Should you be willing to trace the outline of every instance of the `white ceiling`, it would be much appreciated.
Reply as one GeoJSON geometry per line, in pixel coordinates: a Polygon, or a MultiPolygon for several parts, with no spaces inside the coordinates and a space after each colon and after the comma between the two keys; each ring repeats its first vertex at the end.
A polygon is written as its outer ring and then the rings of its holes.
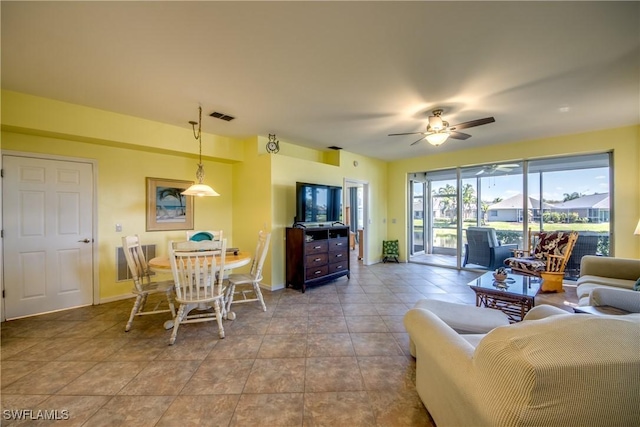
{"type": "Polygon", "coordinates": [[[355,153],[388,160],[427,155],[438,152],[615,127],[640,123],[640,2],[207,2],[1,2],[2,88],[116,112],[184,127],[197,117],[197,105],[204,107],[203,132],[238,137],[275,133],[279,140],[322,149],[334,145],[355,153]],[[410,147],[416,135],[388,137],[389,133],[424,131],[428,116],[435,107],[444,108],[444,118],[453,124],[493,115],[497,122],[463,131],[473,136],[465,141],[450,140],[437,149],[424,142],[410,147]],[[216,110],[237,119],[227,122],[205,116],[216,110]]]}

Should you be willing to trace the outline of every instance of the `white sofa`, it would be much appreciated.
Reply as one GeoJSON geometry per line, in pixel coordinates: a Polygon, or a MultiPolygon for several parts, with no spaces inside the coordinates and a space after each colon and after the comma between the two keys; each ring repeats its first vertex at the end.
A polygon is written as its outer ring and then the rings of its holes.
{"type": "Polygon", "coordinates": [[[633,290],[635,283],[640,277],[640,260],[636,259],[594,256],[584,256],[581,261],[580,276],[577,281],[577,288],[576,290],[579,301],[578,306],[594,305],[590,299],[592,290],[598,287],[606,287],[633,290]]]}
{"type": "Polygon", "coordinates": [[[594,316],[586,314],[570,314],[556,307],[542,305],[532,309],[521,323],[497,327],[486,334],[460,335],[431,311],[421,308],[413,308],[407,312],[404,322],[412,343],[415,347],[417,392],[438,427],[489,426],[640,426],[640,314],[621,316],[594,316]]]}

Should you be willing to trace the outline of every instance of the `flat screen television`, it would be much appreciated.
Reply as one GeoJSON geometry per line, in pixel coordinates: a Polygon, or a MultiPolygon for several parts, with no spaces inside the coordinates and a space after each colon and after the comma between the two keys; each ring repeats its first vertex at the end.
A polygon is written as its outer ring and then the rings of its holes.
{"type": "Polygon", "coordinates": [[[319,184],[296,182],[296,223],[316,223],[329,225],[334,222],[342,220],[342,187],[319,184]]]}

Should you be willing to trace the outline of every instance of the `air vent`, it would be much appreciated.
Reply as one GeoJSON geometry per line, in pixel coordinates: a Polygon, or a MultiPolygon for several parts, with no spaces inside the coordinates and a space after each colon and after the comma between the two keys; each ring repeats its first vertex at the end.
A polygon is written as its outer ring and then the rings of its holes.
{"type": "MultiPolygon", "coordinates": [[[[122,247],[116,247],[116,265],[117,277],[116,281],[121,282],[119,281],[131,280],[131,274],[125,257],[124,252],[122,247]]],[[[151,245],[142,245],[141,247],[147,261],[156,256],[156,245],[155,244],[151,245]]],[[[151,274],[154,275],[153,271],[151,274]]]]}
{"type": "Polygon", "coordinates": [[[341,150],[342,148],[343,147],[334,146],[330,146],[327,148],[334,150],[341,150]]]}
{"type": "Polygon", "coordinates": [[[210,116],[216,118],[227,121],[230,121],[235,119],[235,117],[231,116],[222,113],[216,112],[214,112],[210,114],[210,116]]]}

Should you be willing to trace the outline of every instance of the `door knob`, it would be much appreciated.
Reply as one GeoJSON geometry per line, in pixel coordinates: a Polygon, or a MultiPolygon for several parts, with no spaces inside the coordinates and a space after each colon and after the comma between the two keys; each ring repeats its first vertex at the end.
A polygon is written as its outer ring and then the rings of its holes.
{"type": "Polygon", "coordinates": [[[90,239],[86,238],[82,240],[77,241],[79,242],[86,243],[90,243],[91,241],[90,239]]]}

